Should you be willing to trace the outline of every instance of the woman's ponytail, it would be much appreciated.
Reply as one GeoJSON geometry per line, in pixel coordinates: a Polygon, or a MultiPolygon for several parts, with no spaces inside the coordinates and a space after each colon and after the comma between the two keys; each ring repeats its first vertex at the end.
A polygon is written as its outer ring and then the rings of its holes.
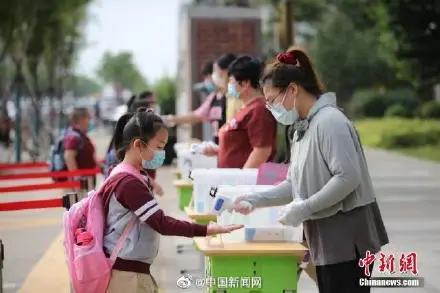
{"type": "Polygon", "coordinates": [[[325,90],[323,83],[320,80],[318,76],[310,59],[303,49],[302,51],[302,49],[295,47],[291,47],[287,52],[292,54],[295,57],[299,64],[298,63],[299,66],[304,72],[307,77],[307,79],[311,81],[312,85],[309,86],[314,87],[315,87],[315,91],[321,95],[325,90]]]}
{"type": "Polygon", "coordinates": [[[263,76],[261,80],[262,84],[270,83],[271,86],[278,88],[282,90],[286,90],[290,84],[295,83],[303,87],[308,92],[318,98],[325,92],[325,88],[318,77],[310,60],[305,51],[296,47],[291,47],[285,52],[278,54],[274,62],[266,66],[263,76]]]}
{"type": "Polygon", "coordinates": [[[114,135],[114,144],[118,159],[121,161],[124,159],[126,147],[127,147],[124,143],[124,129],[127,124],[132,117],[133,117],[133,113],[126,113],[119,118],[116,125],[114,135]]]}

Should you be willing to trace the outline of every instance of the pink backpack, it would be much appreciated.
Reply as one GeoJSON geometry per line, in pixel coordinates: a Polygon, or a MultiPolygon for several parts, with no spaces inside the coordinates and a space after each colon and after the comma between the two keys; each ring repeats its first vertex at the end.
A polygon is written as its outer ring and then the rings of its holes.
{"type": "Polygon", "coordinates": [[[93,190],[88,193],[88,196],[72,206],[64,215],[64,243],[67,261],[69,275],[73,291],[76,293],[105,293],[109,284],[111,276],[111,271],[118,254],[122,248],[127,237],[136,222],[136,218],[129,222],[123,232],[109,258],[106,257],[103,247],[104,226],[106,217],[102,198],[100,192],[110,178],[119,173],[125,173],[133,175],[143,182],[144,180],[139,172],[131,166],[126,164],[120,164],[112,170],[110,175],[102,184],[98,191],[93,190]],[[87,235],[84,240],[81,246],[77,244],[79,238],[77,231],[80,226],[84,228],[81,236],[87,235]]]}

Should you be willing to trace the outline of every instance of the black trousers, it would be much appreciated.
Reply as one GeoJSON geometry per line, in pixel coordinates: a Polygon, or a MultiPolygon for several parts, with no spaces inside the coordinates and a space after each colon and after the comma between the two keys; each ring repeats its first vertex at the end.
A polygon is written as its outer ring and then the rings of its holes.
{"type": "MultiPolygon", "coordinates": [[[[331,265],[316,266],[317,279],[318,283],[319,293],[370,293],[370,287],[363,287],[359,286],[359,278],[370,278],[364,274],[364,268],[359,267],[359,261],[357,260],[350,261],[331,265]]],[[[370,264],[370,273],[372,272],[374,264],[370,264]]]]}

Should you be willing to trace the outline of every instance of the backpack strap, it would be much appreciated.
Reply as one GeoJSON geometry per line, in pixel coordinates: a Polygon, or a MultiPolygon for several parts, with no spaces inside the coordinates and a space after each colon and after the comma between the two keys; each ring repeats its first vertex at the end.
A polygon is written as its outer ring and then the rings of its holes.
{"type": "Polygon", "coordinates": [[[143,178],[139,171],[140,170],[138,170],[129,164],[124,163],[120,163],[113,169],[109,175],[113,176],[119,173],[127,173],[134,176],[135,177],[141,181],[144,182],[143,178]]]}
{"type": "Polygon", "coordinates": [[[84,139],[83,134],[79,131],[71,127],[69,127],[66,131],[63,137],[63,141],[64,139],[64,138],[67,134],[72,133],[80,139],[80,144],[79,148],[82,149],[84,146],[84,139]]]}
{"type": "Polygon", "coordinates": [[[97,192],[100,192],[104,187],[111,179],[114,175],[121,173],[127,173],[137,178],[141,181],[144,182],[142,177],[138,170],[131,166],[131,165],[123,163],[119,163],[116,167],[113,168],[99,188],[97,192]]]}
{"type": "Polygon", "coordinates": [[[122,234],[118,240],[110,256],[110,259],[112,263],[114,263],[119,253],[123,247],[124,243],[135,224],[137,219],[136,218],[132,218],[125,228],[122,234]]]}

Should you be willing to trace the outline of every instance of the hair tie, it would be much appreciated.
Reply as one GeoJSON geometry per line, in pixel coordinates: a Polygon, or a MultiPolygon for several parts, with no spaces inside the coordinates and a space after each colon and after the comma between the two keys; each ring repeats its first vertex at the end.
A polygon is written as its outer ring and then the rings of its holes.
{"type": "Polygon", "coordinates": [[[286,52],[284,53],[279,53],[277,56],[277,60],[282,63],[284,64],[288,64],[296,66],[298,63],[297,59],[296,58],[293,53],[294,52],[286,52]]]}

